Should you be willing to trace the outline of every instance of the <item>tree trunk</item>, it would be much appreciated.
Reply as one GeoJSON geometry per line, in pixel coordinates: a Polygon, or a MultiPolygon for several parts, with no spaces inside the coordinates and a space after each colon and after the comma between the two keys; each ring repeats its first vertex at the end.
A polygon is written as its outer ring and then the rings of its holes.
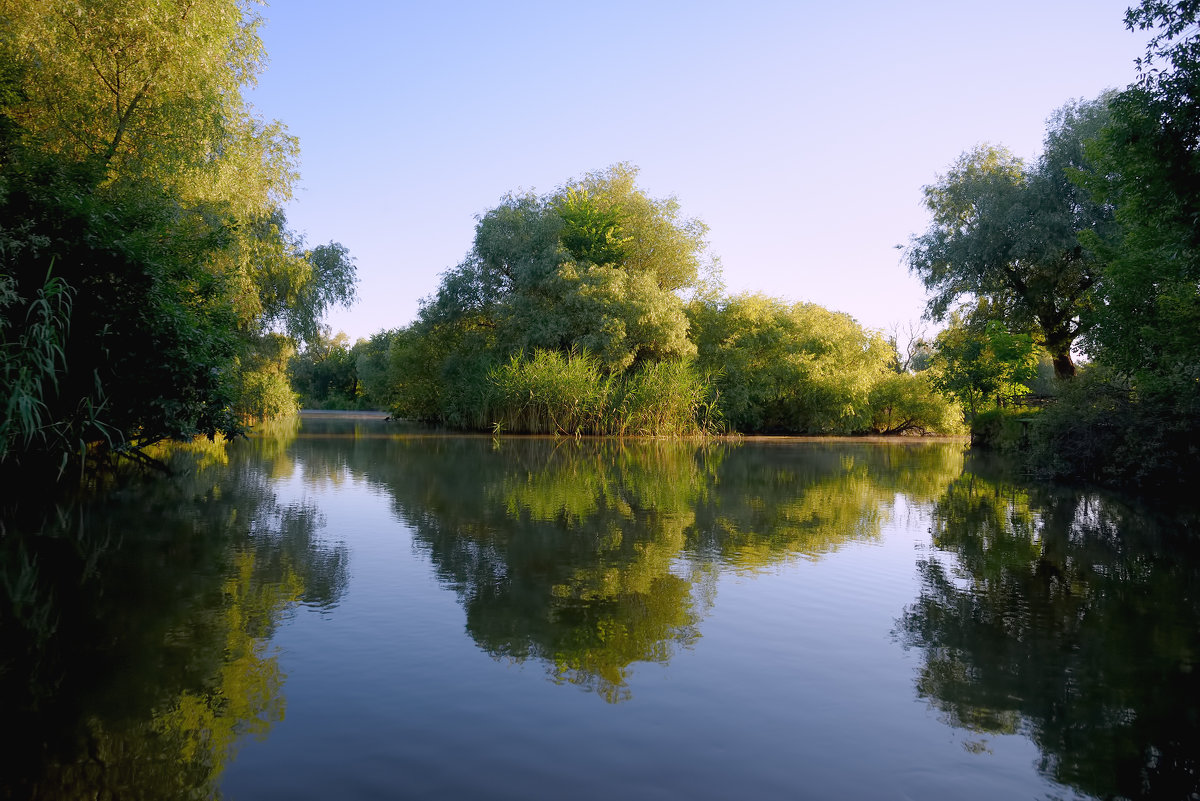
{"type": "Polygon", "coordinates": [[[1071,357],[1069,346],[1051,354],[1056,378],[1061,379],[1067,379],[1074,378],[1076,373],[1076,369],[1071,357]]]}
{"type": "Polygon", "coordinates": [[[1076,374],[1076,369],[1071,356],[1071,348],[1074,338],[1066,324],[1050,325],[1042,318],[1041,326],[1045,336],[1044,345],[1052,359],[1056,378],[1060,380],[1074,378],[1076,374]]]}

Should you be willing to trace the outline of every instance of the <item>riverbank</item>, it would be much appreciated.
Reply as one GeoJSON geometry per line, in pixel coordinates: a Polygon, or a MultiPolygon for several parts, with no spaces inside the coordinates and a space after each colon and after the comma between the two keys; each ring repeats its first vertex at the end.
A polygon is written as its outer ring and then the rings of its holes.
{"type": "Polygon", "coordinates": [[[726,442],[771,442],[786,443],[790,442],[873,443],[967,443],[971,438],[966,435],[913,435],[909,434],[885,435],[745,435],[738,434],[701,436],[642,436],[584,435],[577,437],[570,435],[534,434],[489,434],[485,432],[466,432],[444,429],[410,420],[397,420],[382,411],[340,410],[314,410],[302,409],[299,414],[300,419],[325,420],[390,421],[426,429],[432,433],[443,433],[454,436],[473,436],[570,439],[660,439],[677,440],[702,439],[726,442]]]}

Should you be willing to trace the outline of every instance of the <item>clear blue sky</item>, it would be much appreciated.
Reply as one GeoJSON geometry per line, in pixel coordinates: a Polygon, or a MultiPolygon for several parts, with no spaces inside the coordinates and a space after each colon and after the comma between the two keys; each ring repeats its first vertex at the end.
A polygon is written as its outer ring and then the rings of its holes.
{"type": "Polygon", "coordinates": [[[301,179],[288,219],[313,245],[336,239],[357,259],[360,299],[351,310],[334,312],[328,323],[356,338],[408,323],[440,277],[469,250],[476,218],[512,189],[552,190],[569,178],[625,160],[641,167],[640,184],[653,196],[676,195],[686,214],[706,221],[730,292],[756,291],[848,312],[868,327],[883,329],[920,318],[925,292],[901,262],[900,246],[927,226],[920,192],[962,152],[986,140],[1031,158],[1039,154],[1046,118],[1065,102],[1131,83],[1145,37],[1123,29],[1124,0],[1049,0],[831,3],[801,2],[410,2],[278,0],[263,11],[270,64],[250,98],[263,116],[281,120],[301,142],[301,179]]]}

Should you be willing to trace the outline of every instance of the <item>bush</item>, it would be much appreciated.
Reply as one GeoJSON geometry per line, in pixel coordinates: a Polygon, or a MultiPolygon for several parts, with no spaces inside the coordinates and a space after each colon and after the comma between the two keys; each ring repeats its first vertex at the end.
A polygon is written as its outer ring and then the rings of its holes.
{"type": "Polygon", "coordinates": [[[929,433],[959,433],[963,430],[961,409],[937,391],[927,373],[894,373],[879,380],[869,393],[869,404],[872,415],[871,429],[878,434],[929,433]]]}
{"type": "Polygon", "coordinates": [[[1172,386],[1138,392],[1124,382],[1101,370],[1093,370],[1064,386],[1058,401],[1038,416],[1032,429],[1028,463],[1037,474],[1049,478],[1092,481],[1130,489],[1166,494],[1191,485],[1200,470],[1200,393],[1186,375],[1172,386]]]}
{"type": "Polygon", "coordinates": [[[970,423],[971,445],[975,447],[990,448],[1007,452],[1016,452],[1027,444],[1030,421],[1035,420],[1039,412],[1019,407],[997,407],[977,414],[970,423]]]}
{"type": "Polygon", "coordinates": [[[741,295],[718,301],[693,303],[689,310],[692,334],[697,342],[699,367],[714,376],[722,416],[734,430],[746,433],[848,434],[866,432],[872,427],[868,397],[872,386],[886,374],[895,354],[880,334],[864,329],[850,316],[807,303],[788,304],[782,300],[759,295],[741,295]]]}

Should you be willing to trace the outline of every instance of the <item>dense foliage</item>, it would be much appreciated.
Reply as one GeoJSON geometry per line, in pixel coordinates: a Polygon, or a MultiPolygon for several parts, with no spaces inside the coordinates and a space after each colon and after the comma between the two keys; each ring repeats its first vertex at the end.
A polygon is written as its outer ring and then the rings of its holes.
{"type": "Polygon", "coordinates": [[[314,336],[321,313],[332,304],[350,302],[354,293],[354,265],[343,247],[334,243],[311,249],[287,227],[281,210],[295,176],[296,143],[279,124],[258,119],[240,93],[254,79],[264,60],[253,3],[243,0],[4,0],[0,5],[0,371],[3,375],[0,462],[8,473],[48,465],[62,467],[87,452],[112,451],[135,455],[150,441],[238,432],[242,421],[292,412],[296,406],[283,369],[296,341],[314,336]]]}
{"type": "Polygon", "coordinates": [[[293,356],[288,364],[288,376],[292,387],[298,395],[301,407],[305,409],[387,409],[394,403],[394,393],[388,375],[390,347],[397,334],[393,331],[383,331],[350,345],[348,336],[343,332],[333,333],[326,327],[306,343],[302,352],[293,356]]]}
{"type": "Polygon", "coordinates": [[[1113,101],[1113,122],[1092,148],[1101,169],[1089,186],[1114,205],[1123,236],[1111,250],[1110,264],[1098,286],[1100,313],[1090,345],[1097,359],[1112,371],[1114,387],[1131,390],[1118,408],[1125,410],[1115,417],[1126,430],[1119,446],[1134,478],[1143,484],[1188,483],[1200,468],[1200,154],[1200,29],[1196,2],[1167,3],[1147,0],[1125,16],[1128,28],[1152,31],[1145,57],[1139,61],[1140,80],[1113,101]]]}
{"type": "Polygon", "coordinates": [[[1027,383],[1037,376],[1038,348],[1031,335],[1011,332],[998,320],[977,317],[952,315],[951,324],[936,336],[933,360],[935,383],[941,390],[955,397],[972,418],[990,404],[998,406],[1010,403],[1018,396],[1030,392],[1027,383]]]}
{"type": "Polygon", "coordinates": [[[720,300],[692,303],[690,310],[701,368],[713,377],[723,416],[733,430],[744,432],[789,433],[901,433],[907,431],[946,431],[955,428],[949,404],[934,395],[926,379],[894,371],[895,348],[877,332],[867,331],[847,315],[806,303],[791,304],[761,295],[742,295],[720,300]]]}
{"type": "Polygon", "coordinates": [[[1070,350],[1078,337],[1088,329],[1092,292],[1102,261],[1099,250],[1113,235],[1112,208],[1105,200],[1095,198],[1072,178],[1093,168],[1083,144],[1096,136],[1108,118],[1108,96],[1091,102],[1066,104],[1051,120],[1042,157],[1030,166],[1000,147],[980,146],[962,155],[947,174],[925,189],[925,201],[934,218],[931,227],[914,241],[908,253],[909,266],[932,292],[927,311],[933,319],[945,319],[960,299],[983,299],[992,316],[1018,332],[1036,332],[1053,359],[1060,378],[1076,373],[1070,350]]]}
{"type": "Polygon", "coordinates": [[[1060,380],[1075,375],[1070,350],[1079,346],[1092,358],[1087,375],[1077,384],[1059,381],[1057,402],[1036,415],[1019,446],[1043,475],[1096,480],[1153,491],[1187,487],[1200,470],[1200,191],[1200,25],[1200,6],[1191,0],[1174,3],[1146,0],[1126,13],[1127,28],[1151,32],[1146,55],[1138,61],[1139,80],[1125,91],[1067,105],[1051,119],[1043,157],[1031,169],[997,148],[981,147],[967,154],[925,194],[934,219],[929,231],[913,240],[908,263],[934,292],[927,313],[943,318],[957,301],[971,305],[975,329],[955,324],[937,339],[942,385],[974,408],[971,398],[1003,400],[1003,385],[1020,376],[1011,369],[1031,364],[1022,337],[1032,333],[1051,354],[1060,380]]]}
{"type": "Polygon", "coordinates": [[[676,199],[652,200],[635,184],[636,170],[623,164],[569,182],[552,194],[510,196],[478,219],[474,246],[466,259],[447,273],[413,325],[388,334],[390,407],[396,415],[475,430],[565,434],[683,434],[729,430],[747,433],[898,433],[954,430],[957,415],[926,378],[897,373],[895,347],[848,316],[810,304],[792,304],[761,296],[720,296],[715,261],[706,254],[705,225],[680,215],[676,199]]]}

